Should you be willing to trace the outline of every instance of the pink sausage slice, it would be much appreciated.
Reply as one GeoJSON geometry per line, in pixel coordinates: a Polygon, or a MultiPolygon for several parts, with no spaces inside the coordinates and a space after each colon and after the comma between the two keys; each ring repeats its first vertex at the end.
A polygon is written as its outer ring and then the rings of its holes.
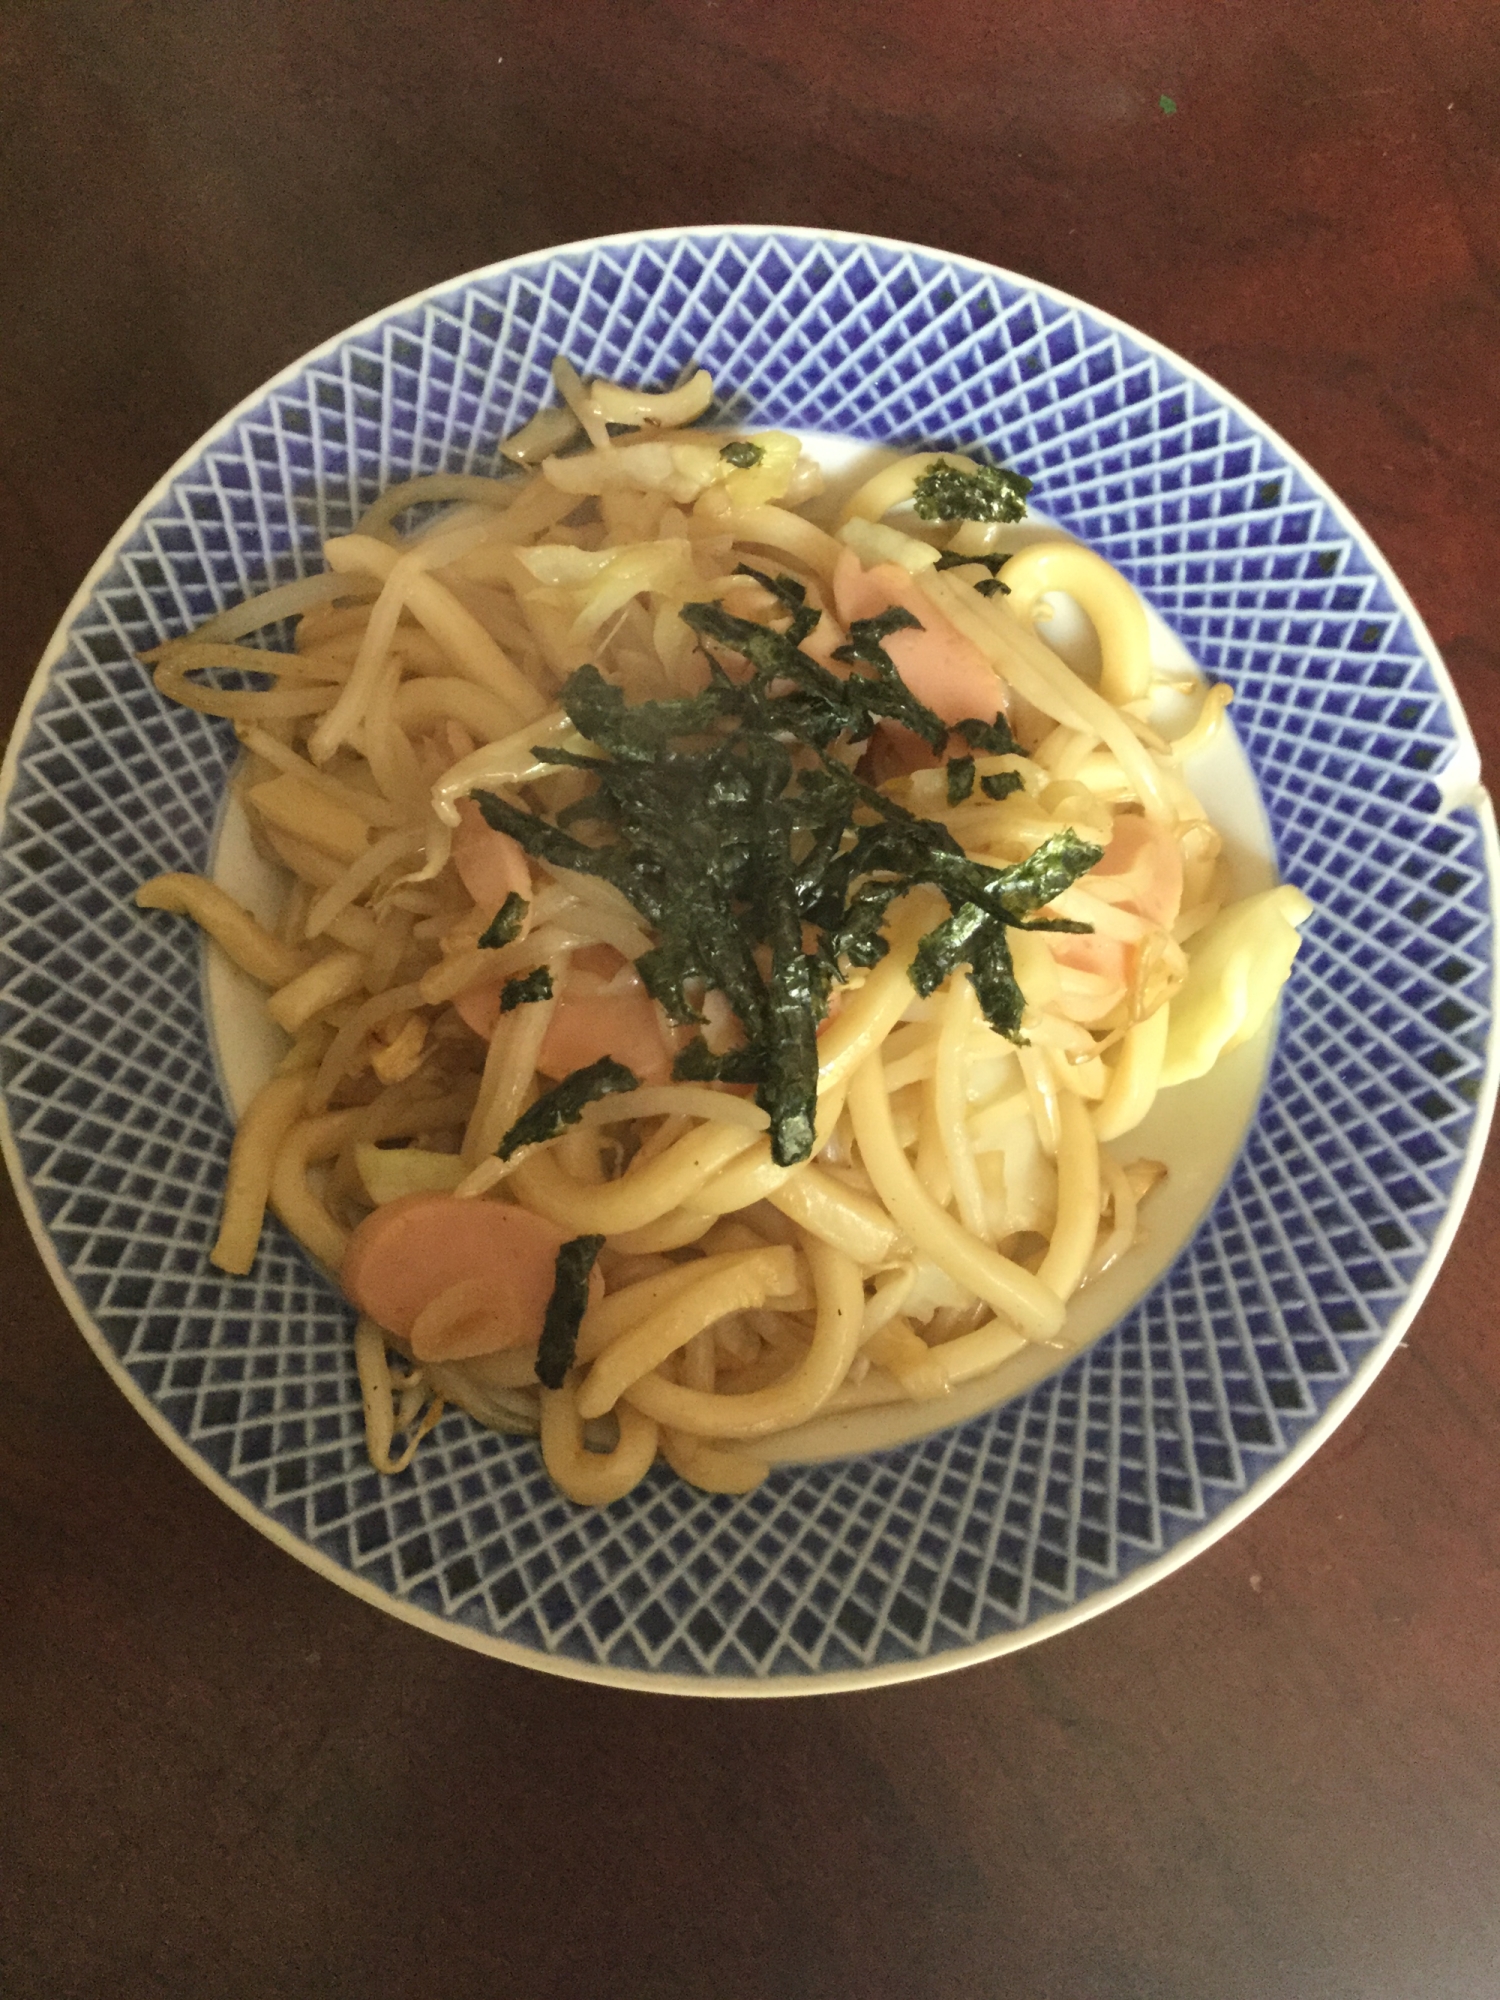
{"type": "Polygon", "coordinates": [[[558,1080],[606,1055],[630,1069],[644,1085],[670,1081],[671,1063],[654,1004],[643,989],[611,996],[564,996],[555,1008],[537,1059],[538,1069],[545,1075],[558,1080]]]}
{"type": "Polygon", "coordinates": [[[1111,840],[1100,862],[1090,871],[1092,876],[1127,877],[1131,888],[1123,906],[1155,925],[1166,929],[1177,920],[1183,887],[1182,853],[1175,838],[1164,828],[1140,815],[1128,814],[1115,819],[1111,840]]]}
{"type": "MultiPolygon", "coordinates": [[[[530,904],[534,886],[527,857],[516,841],[489,827],[473,800],[465,798],[458,802],[460,824],[453,838],[453,862],[461,881],[489,923],[513,892],[530,904]]],[[[454,1006],[471,1030],[488,1042],[498,1019],[501,979],[492,984],[479,983],[455,997],[454,1006]]],[[[524,923],[518,935],[524,936],[529,923],[524,923]]]]}
{"type": "Polygon", "coordinates": [[[834,596],[839,619],[847,627],[853,620],[874,617],[895,605],[908,609],[924,629],[896,632],[882,643],[909,690],[950,724],[971,718],[992,722],[1006,703],[1007,687],[974,646],[926,600],[906,570],[891,562],[865,570],[851,549],[839,557],[834,576],[834,596]]]}
{"type": "Polygon", "coordinates": [[[553,1287],[557,1252],[567,1237],[563,1230],[528,1211],[496,1200],[459,1198],[443,1193],[416,1193],[380,1206],[353,1231],[342,1265],[341,1283],[352,1303],[388,1330],[408,1341],[416,1317],[444,1291],[463,1280],[478,1280],[493,1291],[493,1312],[505,1331],[497,1338],[494,1322],[459,1325],[438,1354],[417,1352],[418,1360],[450,1360],[538,1342],[553,1287]]]}
{"type": "MultiPolygon", "coordinates": [[[[1097,876],[1122,877],[1129,881],[1129,893],[1118,906],[1163,929],[1170,928],[1178,916],[1183,886],[1182,853],[1171,833],[1138,815],[1125,815],[1116,819],[1110,843],[1099,863],[1083,879],[1084,888],[1097,876]]],[[[1097,933],[1079,935],[1057,934],[1050,941],[1054,956],[1065,965],[1127,984],[1136,947],[1097,933]]]]}
{"type": "MultiPolygon", "coordinates": [[[[880,785],[909,777],[916,771],[936,768],[945,760],[933,753],[928,744],[902,725],[883,721],[877,724],[869,744],[867,774],[875,784],[880,785]]],[[[948,746],[954,755],[967,754],[967,745],[960,739],[950,738],[948,746]]]]}
{"type": "Polygon", "coordinates": [[[466,798],[459,802],[460,825],[453,837],[453,861],[462,882],[476,904],[493,916],[512,892],[529,902],[532,896],[531,872],[523,849],[507,835],[490,827],[473,801],[466,798]]]}
{"type": "Polygon", "coordinates": [[[607,1055],[631,1069],[643,1084],[664,1083],[670,1079],[671,1056],[661,1030],[657,1010],[638,975],[619,952],[608,946],[595,946],[576,952],[538,1054],[538,1070],[556,1080],[607,1055]]]}
{"type": "MultiPolygon", "coordinates": [[[[637,976],[619,977],[626,963],[621,955],[602,946],[575,953],[572,971],[558,996],[536,1064],[543,1075],[558,1079],[607,1055],[629,1067],[643,1083],[656,1084],[670,1080],[671,1053],[663,1037],[656,1008],[637,976]],[[613,977],[604,978],[579,969],[580,963],[599,952],[613,961],[613,977]]],[[[491,984],[479,983],[456,996],[453,1004],[469,1028],[487,1042],[493,1035],[500,1016],[502,980],[491,984]]]]}

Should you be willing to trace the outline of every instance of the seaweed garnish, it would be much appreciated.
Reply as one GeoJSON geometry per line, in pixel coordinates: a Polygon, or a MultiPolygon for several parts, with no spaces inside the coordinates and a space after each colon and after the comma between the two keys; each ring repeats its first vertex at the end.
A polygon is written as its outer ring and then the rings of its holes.
{"type": "MultiPolygon", "coordinates": [[[[718,1054],[696,1035],[676,1054],[677,1078],[752,1085],[769,1119],[773,1159],[786,1166],[811,1157],[817,1115],[817,1031],[833,985],[886,956],[885,920],[894,901],[924,884],[941,892],[950,914],[921,939],[912,966],[913,984],[924,994],[966,965],[986,1019],[998,1033],[1019,1040],[1024,1006],[1005,934],[1015,927],[1078,931],[1088,926],[1036,915],[1100,859],[1103,849],[1066,829],[1023,861],[1003,869],[969,859],[942,821],[920,818],[852,768],[879,723],[899,723],[941,754],[950,744],[950,727],[906,688],[884,642],[919,622],[901,607],[853,624],[834,657],[854,670],[843,679],[802,648],[820,615],[795,579],[743,569],[775,599],[780,627],[734,616],[720,601],[685,604],[680,615],[705,646],[709,683],[699,694],[631,703],[592,666],[578,668],[561,690],[562,707],[591,748],[587,754],[537,748],[538,759],[586,773],[593,788],[569,809],[570,825],[588,821],[591,839],[483,791],[473,795],[485,820],[548,864],[601,875],[629,899],[657,940],[635,968],[672,1023],[699,1027],[706,993],[722,992],[739,1023],[740,1046],[718,1054]]],[[[505,1135],[500,1156],[563,1130],[598,1093],[636,1087],[632,1074],[606,1058],[551,1090],[505,1135]]],[[[948,802],[957,805],[974,793],[974,755],[1019,755],[1020,748],[1004,719],[961,721],[951,733],[969,747],[947,759],[948,802]]],[[[1017,772],[981,776],[978,789],[996,799],[1022,787],[1017,772]]]]}

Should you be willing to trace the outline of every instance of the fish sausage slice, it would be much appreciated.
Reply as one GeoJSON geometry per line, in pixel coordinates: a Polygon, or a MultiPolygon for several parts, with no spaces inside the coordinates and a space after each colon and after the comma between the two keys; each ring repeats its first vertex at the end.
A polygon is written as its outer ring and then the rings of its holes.
{"type": "Polygon", "coordinates": [[[838,616],[847,628],[854,620],[872,618],[897,605],[913,613],[923,629],[895,631],[881,643],[909,691],[949,724],[972,718],[992,722],[1007,704],[1008,688],[977,648],[929,603],[909,574],[896,563],[881,563],[866,571],[852,550],[840,556],[833,581],[838,616]]]}
{"type": "MultiPolygon", "coordinates": [[[[1162,929],[1170,929],[1179,912],[1183,885],[1183,867],[1180,847],[1171,832],[1138,815],[1128,814],[1116,818],[1112,837],[1100,862],[1081,879],[1085,889],[1098,876],[1123,877],[1131,884],[1129,893],[1117,906],[1162,929]]],[[[1048,940],[1057,960],[1076,969],[1128,983],[1137,946],[1096,933],[1055,935],[1048,940]]]]}
{"type": "Polygon", "coordinates": [[[453,841],[453,861],[459,876],[474,902],[493,918],[512,892],[529,903],[533,893],[530,867],[523,849],[510,836],[490,827],[473,801],[465,798],[458,803],[460,824],[453,841]]]}
{"type": "Polygon", "coordinates": [[[459,1198],[443,1193],[416,1193],[380,1206],[352,1232],[341,1270],[341,1284],[353,1303],[383,1327],[408,1342],[416,1317],[444,1291],[463,1280],[481,1281],[492,1299],[492,1307],[481,1319],[461,1322],[443,1342],[442,1353],[414,1351],[418,1360],[454,1360],[504,1348],[534,1345],[539,1339],[554,1283],[556,1255],[566,1238],[565,1231],[526,1210],[498,1200],[459,1198]]]}
{"type": "Polygon", "coordinates": [[[545,1075],[558,1080],[606,1055],[623,1064],[645,1084],[666,1083],[671,1077],[671,1053],[663,1036],[657,1010],[636,970],[614,948],[601,944],[576,952],[539,1052],[538,1069],[545,1075]]]}

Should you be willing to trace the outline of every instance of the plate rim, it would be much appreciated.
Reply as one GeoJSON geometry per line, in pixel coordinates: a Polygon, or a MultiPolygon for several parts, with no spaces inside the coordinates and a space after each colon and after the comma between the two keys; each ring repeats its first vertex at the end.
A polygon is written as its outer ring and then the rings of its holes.
{"type": "MultiPolygon", "coordinates": [[[[1409,1331],[1449,1253],[1475,1188],[1500,1090],[1500,952],[1492,950],[1485,1065],[1466,1146],[1440,1226],[1383,1335],[1362,1357],[1349,1380],[1280,1460],[1210,1520],[1112,1584],[1012,1631],[917,1659],[811,1673],[700,1676],[617,1667],[545,1652],[412,1605],[334,1560],[259,1508],[182,1437],[130,1375],[94,1322],[52,1244],[22,1165],[5,1096],[0,1092],[0,1149],[19,1208],[52,1283],[105,1372],[156,1434],[205,1487],[278,1548],[371,1606],[431,1635],[504,1662],[574,1681],[665,1695],[728,1699],[769,1699],[853,1692],[929,1678],[1019,1651],[1107,1612],[1174,1574],[1267,1502],[1304,1466],[1366,1393],[1409,1331]]],[[[1500,842],[1493,805],[1481,779],[1477,744],[1455,684],[1431,633],[1377,540],[1318,472],[1263,418],[1195,363],[1112,313],[1047,282],[962,253],[860,231],[761,222],[683,224],[597,235],[515,254],[428,285],[332,334],[289,362],[236,403],[170,464],[110,538],[62,612],[22,697],[0,767],[0,815],[9,802],[34,716],[73,628],[125,543],[178,479],[242,418],[320,359],[374,328],[445,295],[537,264],[621,246],[711,238],[769,237],[865,246],[941,262],[1016,285],[1116,331],[1202,387],[1272,444],[1357,541],[1409,627],[1443,699],[1455,749],[1432,781],[1441,794],[1440,817],[1471,809],[1481,837],[1492,931],[1500,934],[1500,842]]]]}

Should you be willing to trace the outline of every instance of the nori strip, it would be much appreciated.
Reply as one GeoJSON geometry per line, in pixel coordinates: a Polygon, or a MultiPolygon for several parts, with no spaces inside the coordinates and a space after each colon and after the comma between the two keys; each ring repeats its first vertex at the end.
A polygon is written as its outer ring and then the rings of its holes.
{"type": "Polygon", "coordinates": [[[992,722],[987,723],[977,718],[968,718],[954,725],[955,733],[962,737],[973,750],[992,755],[1024,755],[1005,717],[1001,714],[992,722]]]}
{"type": "Polygon", "coordinates": [[[847,664],[863,664],[874,669],[879,700],[864,681],[853,680],[845,685],[858,691],[872,715],[879,713],[910,728],[936,752],[941,752],[948,734],[947,726],[937,714],[910,693],[881,641],[901,630],[923,630],[920,621],[906,608],[894,605],[876,618],[851,621],[848,643],[834,650],[833,657],[847,664]]]}
{"type": "Polygon", "coordinates": [[[504,1015],[520,1006],[552,998],[553,990],[549,968],[543,964],[530,972],[510,978],[501,989],[500,1012],[504,1015]]]}
{"type": "Polygon", "coordinates": [[[510,892],[495,917],[478,939],[478,946],[483,949],[501,948],[513,941],[518,935],[529,908],[529,903],[516,892],[510,892]]]}
{"type": "MultiPolygon", "coordinates": [[[[951,549],[941,553],[935,566],[937,571],[966,566],[980,566],[989,570],[991,581],[996,578],[1000,569],[1009,559],[1010,552],[995,554],[966,554],[951,549]]],[[[1002,586],[1009,594],[1009,586],[1002,586]]]]}
{"type": "Polygon", "coordinates": [[[608,1095],[639,1089],[639,1078],[630,1070],[607,1055],[563,1078],[515,1121],[497,1146],[497,1156],[505,1161],[522,1148],[558,1137],[568,1126],[577,1123],[587,1105],[608,1095]]]}
{"type": "Polygon", "coordinates": [[[1016,522],[1026,515],[1026,498],[1032,487],[1032,480],[1007,468],[982,464],[969,471],[936,459],[914,484],[913,506],[920,520],[969,520],[981,522],[1016,522]]]}
{"type": "Polygon", "coordinates": [[[586,1234],[561,1244],[555,1262],[554,1286],[548,1302],[535,1365],[538,1379],[547,1389],[560,1390],[573,1363],[580,1324],[588,1305],[590,1276],[604,1237],[599,1234],[586,1234]]]}
{"type": "MultiPolygon", "coordinates": [[[[553,820],[483,792],[474,795],[486,822],[550,865],[599,875],[624,893],[657,940],[635,963],[646,989],[676,1024],[700,1023],[703,994],[721,991],[739,1021],[744,1045],[716,1059],[698,1039],[680,1053],[673,1073],[683,1078],[752,1082],[770,1119],[773,1158],[788,1165],[809,1157],[816,1115],[817,1031],[833,981],[878,963],[889,948],[881,929],[892,901],[921,883],[938,888],[952,913],[923,940],[913,976],[935,984],[966,962],[988,1020],[1001,1034],[1018,1035],[1023,1004],[1004,934],[1007,925],[1076,931],[1087,926],[1031,916],[1098,860],[1101,850],[1069,830],[1054,836],[1023,863],[1002,870],[968,859],[945,824],[918,816],[860,777],[849,765],[881,716],[904,724],[941,751],[949,728],[906,689],[882,641],[918,623],[901,607],[853,624],[840,656],[857,670],[843,680],[799,647],[817,617],[796,580],[745,568],[790,615],[783,632],[729,614],[720,603],[687,604],[681,614],[691,629],[749,663],[738,679],[709,654],[707,687],[693,696],[631,703],[591,665],[576,671],[560,697],[591,753],[537,750],[539,760],[588,772],[595,789],[553,820]],[[591,843],[575,837],[558,820],[588,816],[591,843]]],[[[505,1135],[500,1157],[561,1132],[594,1096],[636,1086],[632,1074],[606,1059],[552,1089],[505,1135]]],[[[960,722],[956,734],[985,755],[1019,753],[1007,723],[960,722]]],[[[973,756],[948,760],[950,801],[973,796],[973,756]]],[[[982,783],[989,797],[1015,789],[1010,773],[982,783]]]]}
{"type": "Polygon", "coordinates": [[[1012,771],[983,775],[979,782],[982,793],[991,800],[1000,801],[1024,789],[1024,781],[1020,773],[1012,771]]]}

